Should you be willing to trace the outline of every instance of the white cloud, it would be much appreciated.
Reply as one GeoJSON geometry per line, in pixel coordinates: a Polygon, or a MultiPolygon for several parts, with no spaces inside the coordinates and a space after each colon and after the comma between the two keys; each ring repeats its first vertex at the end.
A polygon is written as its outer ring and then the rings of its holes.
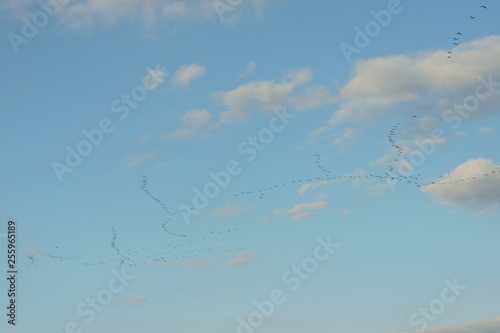
{"type": "Polygon", "coordinates": [[[234,206],[230,203],[226,203],[224,207],[216,211],[215,212],[216,215],[226,218],[231,218],[236,216],[243,212],[253,208],[256,205],[252,205],[245,207],[240,207],[234,206]]]}
{"type": "Polygon", "coordinates": [[[175,2],[165,3],[161,9],[161,13],[163,18],[168,19],[185,19],[189,17],[190,11],[189,4],[186,2],[177,1],[175,2]]]}
{"type": "MultiPolygon", "coordinates": [[[[394,107],[401,103],[413,104],[417,108],[421,108],[425,111],[436,109],[441,110],[462,102],[465,97],[474,94],[480,76],[488,78],[491,74],[495,83],[500,77],[500,68],[497,60],[500,56],[500,36],[492,36],[460,45],[453,49],[453,59],[448,59],[445,51],[422,52],[413,57],[400,55],[377,58],[357,62],[350,80],[340,91],[341,109],[335,113],[331,121],[333,125],[345,122],[364,122],[383,116],[400,112],[401,108],[394,107]],[[431,105],[421,103],[424,97],[433,101],[431,105]]],[[[481,107],[478,113],[484,113],[499,109],[492,108],[493,104],[500,102],[500,98],[496,96],[482,102],[481,107]]],[[[487,91],[483,87],[482,94],[487,91]]]]}
{"type": "Polygon", "coordinates": [[[239,252],[234,255],[234,258],[228,260],[228,266],[231,267],[239,266],[243,266],[255,260],[255,255],[251,252],[239,252]]]}
{"type": "Polygon", "coordinates": [[[290,82],[295,86],[299,86],[308,83],[312,80],[312,72],[311,68],[307,67],[305,68],[300,68],[296,70],[290,72],[285,75],[284,80],[290,82]]]}
{"type": "Polygon", "coordinates": [[[185,126],[192,127],[199,127],[205,125],[210,120],[211,116],[209,112],[205,110],[192,110],[183,115],[180,119],[181,123],[185,126]]]}
{"type": "Polygon", "coordinates": [[[116,25],[120,20],[134,21],[141,17],[141,13],[146,13],[150,4],[141,4],[141,2],[137,0],[86,0],[88,1],[71,2],[67,5],[61,17],[64,23],[71,28],[77,28],[90,27],[97,23],[109,25],[116,25]]]}
{"type": "Polygon", "coordinates": [[[484,127],[479,128],[479,130],[478,130],[480,134],[487,136],[493,134],[495,131],[495,129],[491,127],[484,126],[484,127]]]}
{"type": "MultiPolygon", "coordinates": [[[[65,26],[74,29],[90,28],[102,25],[112,26],[125,22],[139,22],[147,29],[157,29],[162,23],[175,22],[200,22],[206,20],[212,20],[218,23],[217,14],[214,4],[214,0],[92,0],[80,0],[78,1],[70,1],[64,8],[57,17],[65,26]]],[[[25,15],[39,10],[35,4],[35,0],[4,0],[0,7],[18,16],[25,15]]],[[[261,12],[268,0],[252,0],[243,2],[239,7],[238,13],[242,12],[243,8],[252,5],[257,12],[261,12]]],[[[234,9],[231,18],[233,22],[239,16],[234,9]]]]}
{"type": "Polygon", "coordinates": [[[309,133],[310,138],[315,138],[317,136],[324,134],[328,132],[329,128],[328,126],[323,126],[309,133]]]}
{"type": "Polygon", "coordinates": [[[319,182],[314,182],[302,185],[300,189],[299,188],[299,193],[300,195],[304,195],[308,190],[319,188],[328,184],[329,184],[329,181],[325,180],[323,180],[319,182]]]}
{"type": "Polygon", "coordinates": [[[290,99],[290,103],[293,108],[299,111],[305,111],[314,109],[319,108],[325,105],[331,104],[337,101],[337,97],[333,96],[328,88],[318,85],[312,85],[304,88],[301,92],[294,96],[290,99]]]}
{"type": "Polygon", "coordinates": [[[476,158],[468,161],[458,166],[434,184],[430,184],[422,188],[423,192],[428,194],[437,199],[440,204],[447,205],[465,207],[480,211],[486,211],[500,207],[500,166],[494,164],[491,160],[483,158],[476,158]]]}
{"type": "Polygon", "coordinates": [[[173,81],[176,85],[186,88],[190,85],[192,81],[201,77],[207,72],[205,67],[201,65],[195,64],[189,65],[183,65],[179,67],[176,71],[173,81]]]}
{"type": "Polygon", "coordinates": [[[289,104],[296,110],[307,110],[318,107],[331,102],[333,98],[327,89],[317,86],[309,86],[302,92],[297,92],[298,88],[308,83],[312,80],[312,69],[307,67],[297,69],[286,74],[279,82],[269,81],[254,81],[242,85],[230,91],[223,91],[213,94],[213,98],[228,109],[220,114],[220,124],[226,124],[238,121],[242,121],[246,120],[248,116],[248,112],[255,110],[271,114],[274,110],[282,108],[289,104]]]}
{"type": "Polygon", "coordinates": [[[207,125],[211,118],[211,114],[205,110],[193,110],[187,112],[178,119],[181,124],[181,129],[175,131],[167,135],[167,137],[179,139],[184,138],[193,137],[201,135],[201,131],[200,130],[203,126],[207,125]]]}
{"type": "Polygon", "coordinates": [[[283,215],[285,214],[290,215],[291,221],[295,222],[300,220],[305,219],[311,218],[316,216],[319,210],[326,209],[327,207],[327,201],[315,201],[317,202],[305,203],[301,203],[297,204],[292,208],[288,210],[276,210],[274,215],[283,215]]]}
{"type": "Polygon", "coordinates": [[[255,62],[252,61],[247,65],[246,70],[244,73],[238,75],[239,78],[244,78],[253,73],[256,67],[256,66],[255,62]]]}

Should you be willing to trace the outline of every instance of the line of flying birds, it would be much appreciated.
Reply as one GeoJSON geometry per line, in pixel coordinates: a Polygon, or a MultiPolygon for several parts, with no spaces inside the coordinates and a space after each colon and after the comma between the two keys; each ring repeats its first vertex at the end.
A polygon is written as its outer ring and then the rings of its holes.
{"type": "MultiPolygon", "coordinates": [[[[460,32],[456,32],[455,35],[455,37],[453,37],[453,44],[456,46],[460,45],[460,43],[459,41],[462,36],[462,33],[460,32]]],[[[453,53],[450,51],[447,52],[447,56],[450,60],[452,57],[453,53]]],[[[484,9],[486,9],[488,8],[484,5],[482,5],[478,7],[484,9]]],[[[474,19],[477,17],[475,16],[469,16],[470,19],[474,19]]]]}
{"type": "MultiPolygon", "coordinates": [[[[323,176],[308,177],[288,180],[272,185],[252,190],[244,191],[234,194],[235,197],[247,195],[258,194],[260,198],[263,198],[265,192],[266,192],[290,185],[301,184],[306,184],[316,182],[326,181],[332,183],[336,181],[345,180],[375,179],[395,181],[406,184],[412,184],[418,188],[430,185],[450,185],[468,181],[472,181],[492,175],[500,174],[500,169],[492,170],[481,175],[459,179],[450,179],[442,180],[443,176],[439,176],[437,180],[425,182],[421,181],[421,174],[411,175],[404,175],[392,173],[398,164],[402,162],[402,158],[404,154],[404,150],[401,145],[396,142],[395,138],[402,123],[398,122],[390,130],[387,135],[387,139],[391,145],[396,151],[397,158],[390,162],[388,166],[388,171],[383,174],[364,173],[362,174],[346,174],[333,176],[330,170],[321,164],[321,156],[318,154],[314,155],[314,161],[316,165],[324,174],[323,176]]],[[[410,119],[415,119],[418,117],[414,115],[410,119]]]]}
{"type": "MultiPolygon", "coordinates": [[[[199,258],[202,253],[211,253],[215,251],[230,253],[241,251],[244,248],[231,249],[221,246],[198,247],[189,249],[192,245],[203,241],[208,242],[215,237],[232,233],[239,231],[236,228],[216,231],[211,231],[202,237],[195,238],[182,234],[172,232],[166,228],[176,214],[171,212],[166,205],[152,194],[147,188],[147,178],[143,177],[141,188],[150,198],[159,204],[161,208],[165,211],[167,218],[161,225],[162,230],[170,236],[183,239],[182,243],[173,243],[171,238],[159,251],[152,253],[150,248],[142,248],[142,250],[132,250],[124,251],[117,245],[118,234],[115,227],[111,225],[111,240],[109,245],[115,254],[111,258],[103,259],[93,262],[83,262],[83,266],[99,266],[117,262],[120,269],[126,264],[130,266],[137,266],[155,264],[169,264],[173,262],[199,258]]],[[[25,255],[28,260],[26,267],[33,268],[38,268],[45,265],[55,264],[67,261],[74,261],[78,257],[65,257],[47,254],[40,251],[36,253],[25,255]]]]}

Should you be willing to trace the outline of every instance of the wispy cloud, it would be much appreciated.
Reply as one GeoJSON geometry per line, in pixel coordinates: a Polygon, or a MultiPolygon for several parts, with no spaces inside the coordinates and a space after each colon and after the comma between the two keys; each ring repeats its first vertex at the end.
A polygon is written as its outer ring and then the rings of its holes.
{"type": "Polygon", "coordinates": [[[218,210],[213,213],[224,218],[231,218],[236,216],[243,212],[244,212],[255,207],[257,205],[252,205],[244,207],[233,206],[231,203],[226,203],[225,206],[218,210]]]}
{"type": "Polygon", "coordinates": [[[238,75],[239,78],[244,78],[253,73],[256,67],[256,66],[255,62],[252,61],[247,65],[246,70],[244,73],[238,75]]]}
{"type": "Polygon", "coordinates": [[[175,76],[173,79],[173,83],[186,89],[191,83],[191,82],[201,77],[207,72],[205,67],[201,65],[195,64],[189,65],[183,65],[179,67],[176,71],[175,76]]]}
{"type": "Polygon", "coordinates": [[[247,265],[249,263],[255,260],[255,255],[251,252],[240,252],[235,254],[234,253],[234,258],[230,259],[229,259],[227,263],[229,267],[234,267],[247,265]]]}
{"type": "Polygon", "coordinates": [[[207,125],[211,118],[211,114],[206,110],[193,110],[187,112],[178,119],[181,124],[181,128],[167,135],[167,137],[172,138],[179,139],[193,137],[197,136],[202,135],[201,131],[200,131],[202,127],[207,125]]]}
{"type": "Polygon", "coordinates": [[[321,180],[323,181],[309,183],[302,185],[300,189],[299,188],[299,193],[300,195],[304,195],[307,191],[319,188],[324,186],[330,183],[330,182],[326,180],[321,180]]]}
{"type": "MultiPolygon", "coordinates": [[[[190,23],[210,20],[219,23],[213,0],[188,0],[184,1],[172,0],[151,0],[147,1],[139,0],[80,0],[78,1],[69,1],[60,12],[57,18],[63,26],[73,29],[89,29],[100,26],[113,26],[121,24],[138,22],[142,24],[145,30],[156,30],[166,23],[190,23]]],[[[0,9],[7,10],[18,17],[22,15],[27,15],[39,9],[34,5],[39,1],[33,0],[3,0],[0,9]]],[[[262,11],[268,0],[250,0],[242,3],[238,8],[250,7],[249,4],[258,12],[262,11]]],[[[240,15],[231,15],[231,21],[236,21],[240,15]]]]}
{"type": "Polygon", "coordinates": [[[289,215],[293,222],[314,217],[317,215],[320,210],[326,209],[328,205],[326,201],[315,201],[317,202],[306,203],[302,203],[296,204],[293,208],[286,210],[276,210],[274,215],[289,215]]]}
{"type": "Polygon", "coordinates": [[[491,127],[485,126],[478,129],[479,133],[486,136],[493,134],[495,131],[495,129],[491,127]]]}
{"type": "MultiPolygon", "coordinates": [[[[494,318],[478,321],[456,325],[436,328],[428,329],[424,331],[427,333],[496,333],[500,332],[500,317],[496,317],[494,318]]],[[[417,331],[411,333],[417,333],[417,331]]]]}

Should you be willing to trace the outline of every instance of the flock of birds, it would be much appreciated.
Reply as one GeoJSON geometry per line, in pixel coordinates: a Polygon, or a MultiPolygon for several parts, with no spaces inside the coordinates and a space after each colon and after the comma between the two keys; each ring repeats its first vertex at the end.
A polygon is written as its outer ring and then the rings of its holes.
{"type": "MultiPolygon", "coordinates": [[[[168,206],[150,192],[147,179],[144,175],[142,179],[141,189],[149,198],[157,203],[165,213],[166,217],[160,226],[169,238],[168,242],[152,253],[150,248],[146,248],[124,251],[118,244],[118,233],[115,227],[111,226],[111,240],[109,245],[114,254],[109,258],[92,262],[82,261],[83,266],[98,266],[113,263],[117,263],[120,268],[125,265],[134,266],[168,263],[174,261],[180,261],[199,258],[203,254],[215,252],[237,252],[244,249],[228,249],[222,246],[210,246],[206,247],[192,246],[202,242],[210,242],[215,236],[235,232],[239,229],[230,229],[223,231],[211,232],[202,237],[191,237],[185,234],[173,232],[170,227],[176,214],[170,210],[168,206]],[[180,243],[174,243],[172,239],[181,239],[180,243]]],[[[322,173],[313,177],[304,177],[291,179],[253,190],[243,191],[235,194],[236,197],[241,196],[258,194],[261,200],[267,192],[291,185],[305,184],[324,181],[332,183],[345,180],[374,179],[381,181],[389,180],[416,186],[418,188],[430,185],[450,185],[462,182],[473,181],[493,175],[500,174],[500,169],[495,170],[475,176],[459,179],[443,179],[442,175],[435,181],[422,181],[421,174],[411,175],[402,175],[397,173],[398,167],[407,153],[397,137],[400,132],[401,122],[397,122],[388,132],[387,139],[394,151],[395,158],[388,164],[387,171],[383,174],[366,173],[334,174],[324,165],[322,157],[318,154],[314,155],[314,162],[317,168],[322,173]]],[[[26,267],[33,268],[64,262],[77,260],[76,256],[66,257],[50,254],[39,251],[31,254],[26,254],[26,267]]],[[[463,32],[457,31],[453,37],[453,45],[459,46],[463,32]]],[[[447,51],[447,57],[451,59],[453,55],[452,51],[447,51]]],[[[487,5],[479,5],[480,10],[487,10],[487,5]]],[[[181,286],[171,292],[179,292],[184,288],[181,286]]],[[[471,15],[470,20],[477,18],[471,15]]],[[[416,119],[417,115],[410,118],[416,119]]]]}
{"type": "MultiPolygon", "coordinates": [[[[168,243],[163,245],[158,249],[152,253],[151,248],[146,248],[124,251],[118,244],[118,233],[115,226],[111,226],[111,240],[109,245],[114,253],[109,259],[103,259],[93,262],[82,261],[83,266],[97,266],[106,265],[112,263],[117,264],[120,269],[125,265],[132,266],[145,266],[154,264],[165,265],[175,262],[182,262],[199,258],[206,254],[219,253],[235,253],[243,250],[243,248],[233,249],[229,249],[223,246],[212,246],[204,247],[196,246],[196,244],[202,242],[209,243],[214,241],[214,237],[230,234],[239,231],[236,228],[216,231],[211,231],[202,237],[191,237],[185,234],[177,233],[170,231],[167,227],[176,214],[170,211],[166,205],[149,191],[147,187],[147,178],[143,177],[141,187],[144,193],[153,200],[158,203],[167,216],[166,220],[159,226],[169,237],[168,243]],[[173,242],[172,238],[182,238],[182,242],[178,243],[173,242]]],[[[35,253],[23,255],[27,258],[26,268],[36,268],[68,261],[74,261],[78,256],[66,257],[48,254],[37,250],[35,253]]],[[[182,291],[182,287],[171,291],[176,292],[182,291]]]]}
{"type": "Polygon", "coordinates": [[[237,252],[243,250],[242,248],[236,249],[228,249],[222,246],[213,246],[203,248],[199,247],[188,249],[191,245],[201,242],[208,241],[216,235],[232,233],[238,231],[236,228],[218,231],[212,231],[205,236],[196,238],[190,237],[185,234],[177,233],[170,231],[167,227],[171,222],[176,213],[169,210],[168,206],[150,192],[147,186],[147,178],[144,176],[142,180],[142,184],[141,188],[146,195],[159,204],[161,208],[166,214],[167,218],[161,225],[161,229],[169,236],[176,238],[182,238],[183,242],[179,244],[171,243],[171,239],[159,252],[150,253],[150,249],[143,248],[142,250],[130,250],[124,254],[116,244],[117,235],[115,227],[111,227],[112,233],[112,238],[110,246],[116,253],[115,257],[107,260],[103,260],[93,263],[83,263],[87,266],[95,266],[108,264],[112,262],[118,262],[119,269],[125,264],[132,266],[136,266],[156,264],[168,264],[174,261],[182,261],[199,258],[201,254],[211,253],[215,251],[220,251],[230,253],[237,252]]]}
{"type": "Polygon", "coordinates": [[[150,198],[157,202],[166,213],[167,215],[167,220],[164,221],[161,226],[165,232],[172,236],[179,237],[187,237],[186,235],[182,234],[177,234],[170,231],[167,228],[168,223],[170,223],[172,219],[175,215],[175,213],[171,212],[165,204],[157,198],[151,194],[149,190],[147,188],[147,177],[143,176],[141,189],[150,197],[150,198]]]}
{"type": "MultiPolygon", "coordinates": [[[[435,180],[429,181],[424,181],[419,173],[412,175],[403,175],[398,172],[398,167],[404,160],[407,155],[401,143],[396,140],[401,126],[401,122],[397,122],[389,131],[387,135],[388,141],[395,150],[394,156],[397,157],[388,164],[388,170],[383,174],[378,174],[362,172],[350,173],[351,174],[332,175],[331,171],[322,164],[322,157],[318,154],[314,155],[314,161],[317,167],[322,171],[323,175],[317,175],[313,177],[305,177],[292,179],[256,189],[244,191],[234,194],[235,197],[258,194],[259,198],[263,198],[265,193],[280,188],[290,185],[305,184],[315,183],[324,181],[332,183],[344,180],[351,180],[351,181],[364,179],[366,180],[370,179],[390,181],[414,186],[420,188],[430,185],[450,185],[470,181],[474,181],[492,175],[500,174],[500,168],[476,176],[457,179],[452,179],[446,178],[442,175],[435,180]]],[[[414,115],[410,119],[417,119],[418,117],[414,115]]]]}
{"type": "Polygon", "coordinates": [[[58,263],[75,260],[78,257],[74,256],[70,257],[65,257],[43,253],[39,252],[41,253],[29,254],[25,254],[24,256],[27,260],[26,267],[31,268],[39,268],[40,266],[53,264],[58,263]],[[39,257],[49,258],[44,260],[39,260],[39,257]]]}
{"type": "MultiPolygon", "coordinates": [[[[453,45],[456,46],[460,45],[460,38],[462,37],[462,33],[459,31],[460,32],[456,32],[453,38],[453,45]]],[[[447,54],[447,56],[450,60],[453,56],[453,55],[452,51],[448,51],[447,54]]],[[[480,5],[479,8],[486,10],[487,8],[488,7],[484,5],[480,5]]],[[[471,19],[471,20],[476,18],[476,16],[472,16],[472,15],[468,17],[471,19]]]]}
{"type": "MultiPolygon", "coordinates": [[[[123,251],[117,244],[118,234],[116,228],[112,225],[110,247],[115,254],[111,258],[94,262],[82,262],[86,266],[98,266],[116,262],[121,269],[125,264],[132,266],[150,265],[156,263],[170,263],[174,261],[180,261],[199,258],[201,254],[210,253],[215,251],[231,253],[240,251],[244,249],[228,249],[222,246],[200,247],[190,248],[198,242],[209,242],[214,236],[237,232],[236,228],[216,232],[212,231],[204,236],[196,238],[180,233],[173,232],[168,228],[176,214],[170,210],[167,205],[151,193],[147,186],[148,182],[146,177],[143,176],[141,190],[150,198],[157,203],[166,214],[166,218],[161,224],[161,228],[169,237],[169,243],[165,244],[155,252],[151,254],[151,249],[133,250],[123,251]],[[176,244],[172,243],[172,239],[181,238],[183,242],[176,244]]],[[[323,164],[322,157],[318,154],[314,155],[315,167],[321,171],[321,175],[292,179],[253,190],[236,193],[235,197],[256,194],[262,199],[265,193],[286,186],[312,183],[324,181],[332,183],[344,180],[377,179],[381,181],[388,180],[408,184],[412,184],[419,188],[428,185],[449,185],[475,180],[492,175],[500,174],[500,168],[480,175],[459,179],[443,179],[443,175],[432,181],[423,182],[419,173],[414,176],[402,175],[395,172],[405,156],[405,147],[397,140],[401,132],[401,122],[397,122],[387,133],[387,139],[394,151],[395,159],[388,164],[387,171],[383,174],[378,174],[362,172],[338,175],[333,175],[330,169],[323,164]]],[[[76,260],[77,256],[65,257],[44,253],[39,251],[32,254],[26,254],[27,263],[25,267],[36,268],[47,265],[76,260]]],[[[417,115],[410,118],[417,119],[417,115]]]]}

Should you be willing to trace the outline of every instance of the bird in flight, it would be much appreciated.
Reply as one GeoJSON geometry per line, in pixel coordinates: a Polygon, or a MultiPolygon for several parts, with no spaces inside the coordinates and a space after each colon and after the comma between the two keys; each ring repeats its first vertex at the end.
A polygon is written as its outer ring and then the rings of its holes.
{"type": "Polygon", "coordinates": [[[474,16],[470,16],[471,19],[474,19],[476,17],[474,16]]]}
{"type": "Polygon", "coordinates": [[[480,8],[488,9],[487,8],[487,7],[483,5],[481,5],[480,8]]]}
{"type": "Polygon", "coordinates": [[[456,35],[463,35],[459,32],[457,32],[456,35]]]}

